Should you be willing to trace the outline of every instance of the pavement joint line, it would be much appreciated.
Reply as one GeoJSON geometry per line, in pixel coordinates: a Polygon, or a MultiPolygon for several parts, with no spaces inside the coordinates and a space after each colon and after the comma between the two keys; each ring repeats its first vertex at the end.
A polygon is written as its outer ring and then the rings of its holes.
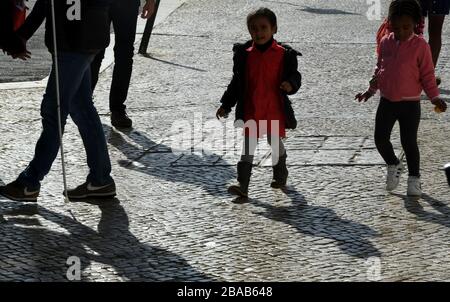
{"type": "Polygon", "coordinates": [[[198,35],[180,34],[162,33],[152,33],[152,35],[162,36],[185,37],[202,38],[210,38],[210,36],[208,35],[198,35]]]}

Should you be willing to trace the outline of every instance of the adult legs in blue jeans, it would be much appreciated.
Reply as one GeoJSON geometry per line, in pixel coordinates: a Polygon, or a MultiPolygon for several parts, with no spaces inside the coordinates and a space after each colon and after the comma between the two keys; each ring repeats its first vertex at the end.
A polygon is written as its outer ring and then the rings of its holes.
{"type": "Polygon", "coordinates": [[[95,186],[102,186],[110,183],[113,181],[110,175],[111,171],[111,167],[110,158],[108,152],[106,139],[98,113],[92,101],[92,97],[90,79],[91,75],[90,71],[86,71],[77,94],[70,104],[69,114],[76,125],[77,126],[84,145],[87,157],[87,162],[89,169],[89,173],[86,181],[95,186]]]}
{"type": "MultiPolygon", "coordinates": [[[[83,140],[87,155],[88,164],[90,171],[87,179],[95,185],[104,185],[113,181],[110,175],[111,166],[103,131],[100,120],[92,102],[92,94],[90,84],[90,65],[94,56],[89,54],[67,53],[62,52],[58,56],[61,103],[61,112],[63,131],[69,112],[77,125],[83,140]]],[[[55,74],[53,67],[41,107],[41,112],[43,129],[40,137],[36,145],[34,158],[29,165],[18,177],[18,181],[29,188],[38,189],[42,180],[48,173],[58,153],[60,145],[57,110],[55,74]]]]}

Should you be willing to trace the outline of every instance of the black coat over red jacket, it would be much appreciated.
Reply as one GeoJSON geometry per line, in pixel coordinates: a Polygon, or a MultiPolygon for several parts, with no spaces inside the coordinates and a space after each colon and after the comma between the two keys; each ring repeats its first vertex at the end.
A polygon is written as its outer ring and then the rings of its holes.
{"type": "MultiPolygon", "coordinates": [[[[233,76],[231,81],[221,99],[221,106],[228,114],[232,109],[236,105],[235,119],[238,120],[244,121],[245,82],[247,55],[247,49],[252,46],[252,41],[249,41],[243,44],[238,43],[234,45],[233,50],[234,54],[233,59],[233,76]]],[[[298,70],[298,65],[297,56],[301,56],[301,53],[300,53],[289,46],[285,44],[279,44],[285,48],[284,64],[283,69],[282,81],[288,81],[291,85],[293,89],[289,94],[290,95],[297,93],[301,86],[302,77],[298,70]]],[[[290,101],[287,94],[284,94],[284,105],[286,117],[286,128],[291,129],[295,128],[297,123],[294,116],[290,101]]]]}

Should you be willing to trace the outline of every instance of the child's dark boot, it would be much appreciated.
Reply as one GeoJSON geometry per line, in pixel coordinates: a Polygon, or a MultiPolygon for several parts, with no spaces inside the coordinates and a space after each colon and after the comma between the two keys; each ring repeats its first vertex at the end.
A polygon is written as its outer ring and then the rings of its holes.
{"type": "Polygon", "coordinates": [[[288,170],[286,165],[286,161],[287,155],[285,152],[285,154],[279,157],[278,163],[274,166],[273,167],[273,180],[271,184],[271,187],[281,189],[279,188],[284,188],[286,185],[288,174],[288,170]]]}
{"type": "Polygon", "coordinates": [[[239,161],[237,165],[237,179],[238,183],[237,185],[233,185],[228,188],[228,192],[233,195],[236,195],[242,197],[248,197],[248,188],[251,175],[252,167],[252,163],[244,161],[239,161]]]}

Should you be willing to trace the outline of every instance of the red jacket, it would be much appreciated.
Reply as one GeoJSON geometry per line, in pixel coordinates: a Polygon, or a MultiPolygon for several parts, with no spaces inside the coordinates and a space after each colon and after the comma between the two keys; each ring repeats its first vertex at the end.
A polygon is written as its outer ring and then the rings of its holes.
{"type": "Polygon", "coordinates": [[[283,62],[285,53],[285,49],[274,40],[269,48],[262,52],[256,48],[254,44],[246,50],[248,54],[246,69],[246,85],[245,108],[244,121],[254,120],[258,127],[258,137],[270,133],[281,137],[285,137],[285,118],[283,110],[283,98],[280,86],[282,82],[283,62]]]}

